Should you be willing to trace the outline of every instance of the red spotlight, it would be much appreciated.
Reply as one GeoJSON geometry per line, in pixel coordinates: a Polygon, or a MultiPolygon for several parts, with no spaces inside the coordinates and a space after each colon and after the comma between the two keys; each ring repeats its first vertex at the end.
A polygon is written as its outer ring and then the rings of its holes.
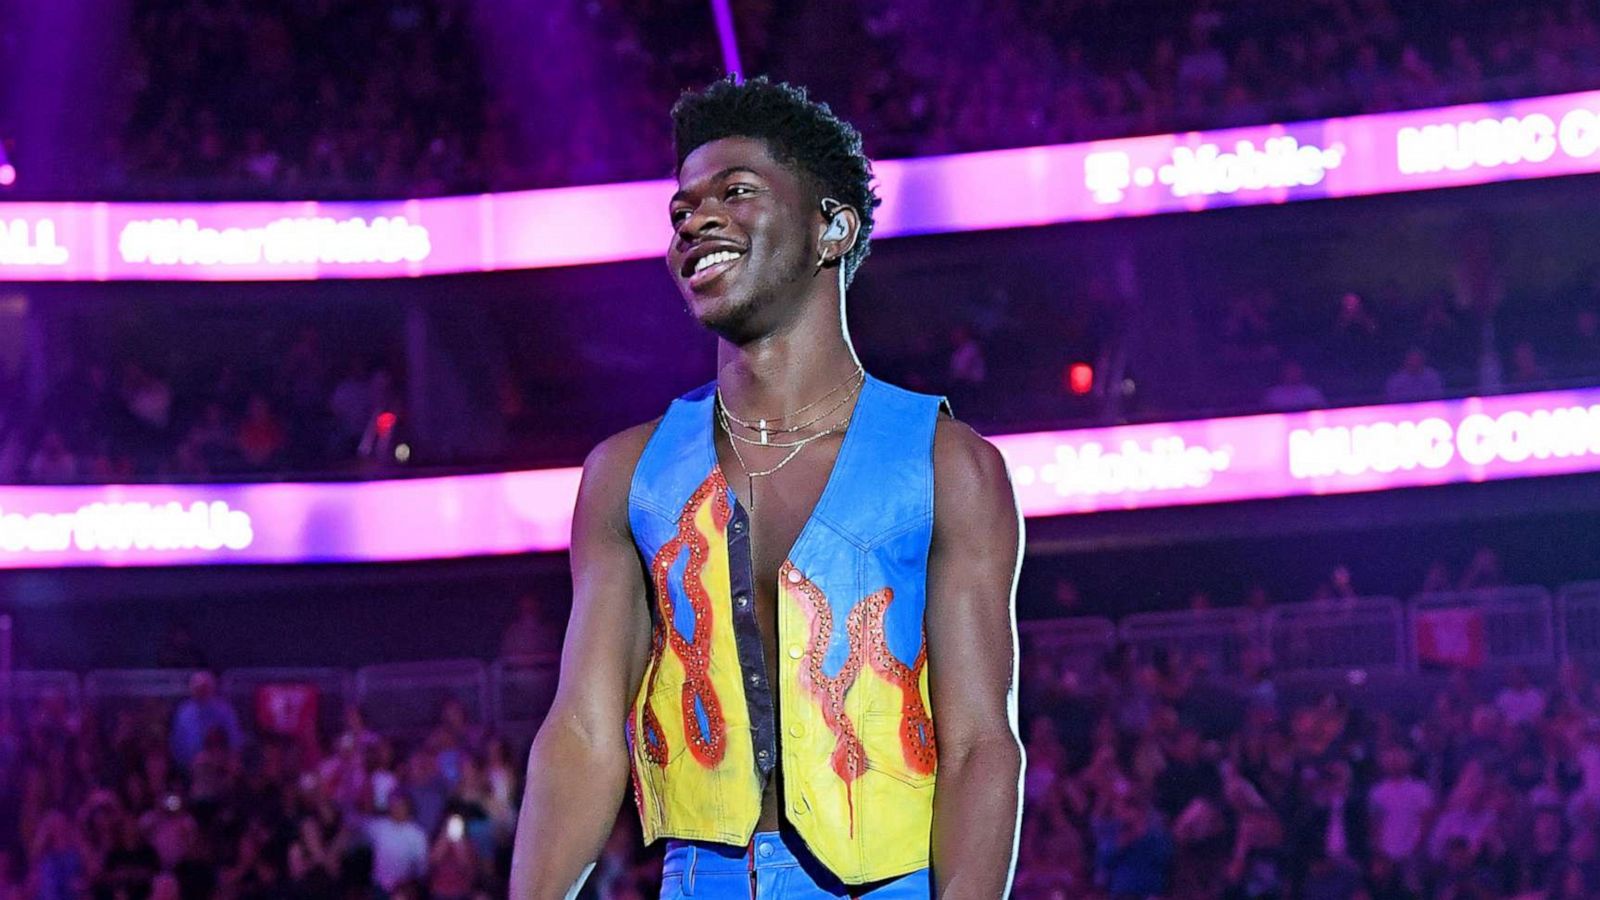
{"type": "Polygon", "coordinates": [[[8,163],[0,164],[0,187],[8,187],[15,183],[17,175],[15,167],[8,163]]]}
{"type": "Polygon", "coordinates": [[[377,431],[380,436],[387,437],[393,430],[397,420],[396,415],[392,412],[386,411],[381,413],[377,416],[376,425],[377,431]]]}
{"type": "Polygon", "coordinates": [[[1071,393],[1078,395],[1083,395],[1088,393],[1093,389],[1095,377],[1093,367],[1087,363],[1081,362],[1074,362],[1067,369],[1067,386],[1071,393]]]}

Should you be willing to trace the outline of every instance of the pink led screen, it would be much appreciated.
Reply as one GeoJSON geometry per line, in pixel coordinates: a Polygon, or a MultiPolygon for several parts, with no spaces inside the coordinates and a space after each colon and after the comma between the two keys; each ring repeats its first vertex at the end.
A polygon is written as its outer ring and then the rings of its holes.
{"type": "MultiPolygon", "coordinates": [[[[1469,185],[1600,171],[1600,91],[1308,122],[883,162],[876,167],[884,202],[877,233],[881,237],[991,229],[1469,185]]],[[[69,203],[0,203],[0,280],[256,280],[395,277],[536,268],[647,258],[662,252],[667,236],[665,205],[673,187],[659,181],[406,201],[179,204],[69,203]]]]}
{"type": "MultiPolygon", "coordinates": [[[[1031,517],[1385,489],[1600,471],[1600,388],[1471,399],[1003,436],[994,439],[1008,460],[1023,512],[1031,517]]],[[[372,562],[565,550],[579,470],[551,470],[375,482],[237,485],[0,487],[0,568],[235,563],[372,562]]]]}

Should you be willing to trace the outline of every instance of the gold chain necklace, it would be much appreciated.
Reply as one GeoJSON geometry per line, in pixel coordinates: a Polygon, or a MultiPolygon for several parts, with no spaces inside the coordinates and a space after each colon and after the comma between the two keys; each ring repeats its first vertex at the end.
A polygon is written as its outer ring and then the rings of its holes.
{"type": "MultiPolygon", "coordinates": [[[[715,406],[717,422],[730,438],[730,447],[740,467],[746,473],[751,512],[756,510],[755,478],[772,475],[794,460],[806,446],[845,427],[849,419],[841,420],[816,433],[786,444],[772,445],[764,438],[760,442],[734,434],[731,424],[738,423],[722,403],[719,391],[715,406]],[[787,454],[775,465],[763,471],[752,471],[744,459],[738,446],[741,441],[748,443],[791,448],[787,454]]],[[[857,384],[844,397],[835,410],[858,393],[861,384],[857,384]]]]}
{"type": "Polygon", "coordinates": [[[729,412],[718,387],[717,392],[717,402],[722,414],[730,421],[748,430],[760,432],[759,444],[770,445],[771,433],[791,434],[808,428],[839,410],[865,381],[864,368],[859,367],[848,377],[834,386],[822,396],[798,409],[773,419],[760,418],[753,424],[729,412]],[[819,405],[852,381],[858,382],[843,397],[827,410],[806,422],[780,427],[769,423],[777,421],[787,421],[819,405]]]}

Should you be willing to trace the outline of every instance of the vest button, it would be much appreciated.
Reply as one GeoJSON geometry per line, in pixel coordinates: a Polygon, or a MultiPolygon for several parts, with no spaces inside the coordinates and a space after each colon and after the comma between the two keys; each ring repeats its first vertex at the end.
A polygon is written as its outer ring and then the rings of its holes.
{"type": "Polygon", "coordinates": [[[747,595],[742,593],[735,596],[734,600],[736,607],[743,608],[748,605],[749,599],[747,595]]]}
{"type": "Polygon", "coordinates": [[[803,654],[802,648],[798,645],[791,645],[788,649],[788,654],[791,659],[799,660],[803,654]]]}
{"type": "Polygon", "coordinates": [[[792,584],[798,584],[803,580],[803,576],[797,569],[791,568],[788,572],[787,579],[792,584]]]}
{"type": "Polygon", "coordinates": [[[805,730],[801,724],[792,724],[789,729],[789,734],[794,737],[799,738],[805,736],[805,730]]]}

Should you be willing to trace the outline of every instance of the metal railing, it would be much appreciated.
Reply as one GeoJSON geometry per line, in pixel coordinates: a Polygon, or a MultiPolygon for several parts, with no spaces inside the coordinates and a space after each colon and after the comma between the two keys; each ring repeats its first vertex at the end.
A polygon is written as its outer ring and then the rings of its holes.
{"type": "MultiPolygon", "coordinates": [[[[241,712],[254,710],[263,691],[275,685],[309,686],[314,689],[317,699],[317,726],[324,733],[334,733],[342,727],[344,707],[348,701],[355,699],[355,675],[349,671],[331,668],[251,668],[227,670],[221,678],[221,693],[241,712]]],[[[242,719],[252,727],[257,723],[257,716],[245,714],[242,719]]]]}
{"type": "Polygon", "coordinates": [[[490,721],[491,706],[487,666],[476,658],[426,662],[374,665],[359,669],[355,675],[356,694],[369,727],[383,732],[418,735],[437,723],[440,710],[448,700],[460,701],[469,720],[481,723],[490,721]]]}
{"type": "Polygon", "coordinates": [[[513,740],[530,740],[548,711],[555,695],[560,658],[555,655],[497,659],[490,667],[491,713],[498,730],[513,740]]]}
{"type": "Polygon", "coordinates": [[[1558,643],[1563,659],[1576,661],[1600,661],[1600,581],[1565,585],[1558,595],[1558,643]]]}
{"type": "Polygon", "coordinates": [[[25,721],[27,711],[45,702],[62,704],[67,715],[78,715],[83,709],[82,691],[79,677],[74,673],[65,671],[19,670],[7,673],[3,683],[5,689],[3,693],[5,705],[18,722],[25,721]]]}
{"type": "Polygon", "coordinates": [[[1241,608],[1220,608],[1216,609],[1138,613],[1124,618],[1118,629],[1123,642],[1137,648],[1144,656],[1156,651],[1183,655],[1202,664],[1209,671],[1215,673],[1239,672],[1248,653],[1261,647],[1261,624],[1256,612],[1241,608]]]}
{"type": "Polygon", "coordinates": [[[1117,627],[1110,619],[1098,617],[1080,617],[1054,620],[1024,622],[1019,626],[1021,649],[1024,659],[1048,659],[1056,668],[1055,675],[1070,671],[1081,682],[1092,679],[1101,668],[1107,654],[1117,643],[1117,627]]]}
{"type": "Polygon", "coordinates": [[[1359,669],[1402,671],[1408,662],[1405,612],[1401,603],[1392,597],[1360,597],[1287,604],[1273,607],[1265,613],[1263,625],[1274,668],[1287,672],[1307,672],[1359,669]]]}
{"type": "Polygon", "coordinates": [[[1441,641],[1452,642],[1475,663],[1490,666],[1548,666],[1557,663],[1554,604],[1548,591],[1540,586],[1515,586],[1418,595],[1410,604],[1408,621],[1414,668],[1425,661],[1426,641],[1441,641]]]}
{"type": "MultiPolygon", "coordinates": [[[[1120,641],[1147,657],[1159,650],[1202,660],[1214,674],[1234,675],[1249,652],[1261,649],[1281,673],[1313,675],[1355,670],[1396,675],[1422,670],[1428,662],[1418,654],[1420,625],[1435,642],[1448,630],[1467,658],[1488,669],[1517,665],[1548,668],[1564,660],[1600,664],[1600,582],[1566,585],[1554,599],[1543,587],[1528,586],[1421,595],[1406,604],[1388,596],[1279,605],[1262,616],[1241,608],[1143,613],[1127,616],[1120,624],[1096,617],[1024,622],[1020,627],[1025,664],[1045,656],[1061,675],[1070,671],[1085,683],[1097,675],[1106,656],[1120,641]]],[[[474,659],[378,665],[354,671],[331,668],[244,668],[221,673],[220,691],[253,726],[258,693],[267,686],[290,685],[314,689],[318,701],[318,727],[325,734],[337,733],[347,701],[359,702],[371,728],[421,738],[435,725],[444,702],[459,700],[469,719],[518,740],[531,739],[555,695],[559,660],[553,655],[482,662],[474,659]]],[[[105,728],[122,712],[165,715],[188,694],[191,670],[98,670],[81,677],[70,672],[20,670],[0,681],[1,698],[15,716],[43,702],[61,703],[68,713],[92,712],[105,728]]]]}

